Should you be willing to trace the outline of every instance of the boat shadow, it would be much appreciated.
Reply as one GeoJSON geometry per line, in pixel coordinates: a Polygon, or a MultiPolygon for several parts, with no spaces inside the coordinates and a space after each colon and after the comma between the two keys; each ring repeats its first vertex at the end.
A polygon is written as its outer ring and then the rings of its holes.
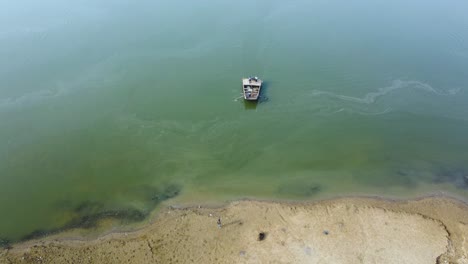
{"type": "Polygon", "coordinates": [[[264,81],[262,84],[261,92],[260,93],[259,98],[257,101],[253,101],[243,100],[244,102],[244,109],[247,110],[254,110],[259,106],[257,105],[265,103],[269,101],[268,95],[268,91],[270,86],[270,82],[264,81]]]}

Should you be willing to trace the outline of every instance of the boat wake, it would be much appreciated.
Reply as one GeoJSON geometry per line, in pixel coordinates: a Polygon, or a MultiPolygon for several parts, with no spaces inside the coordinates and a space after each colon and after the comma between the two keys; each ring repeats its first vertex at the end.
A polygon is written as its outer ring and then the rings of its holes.
{"type": "Polygon", "coordinates": [[[238,102],[238,101],[243,99],[243,95],[240,95],[240,96],[236,98],[232,101],[237,102],[238,102]]]}

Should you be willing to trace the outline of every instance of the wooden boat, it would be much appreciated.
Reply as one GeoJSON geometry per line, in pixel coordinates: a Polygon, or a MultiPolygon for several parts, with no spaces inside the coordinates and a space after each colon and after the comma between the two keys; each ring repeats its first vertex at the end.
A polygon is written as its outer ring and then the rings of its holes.
{"type": "Polygon", "coordinates": [[[244,99],[250,101],[254,101],[258,100],[260,93],[262,84],[262,80],[261,80],[257,77],[250,77],[248,78],[244,78],[242,79],[242,83],[244,99]]]}

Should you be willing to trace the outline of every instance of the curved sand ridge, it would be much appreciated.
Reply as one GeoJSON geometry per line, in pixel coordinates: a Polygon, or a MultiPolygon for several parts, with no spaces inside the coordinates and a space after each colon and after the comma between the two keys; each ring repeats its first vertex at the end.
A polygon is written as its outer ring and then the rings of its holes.
{"type": "Polygon", "coordinates": [[[0,253],[0,263],[268,263],[468,263],[468,222],[468,209],[465,204],[446,198],[427,198],[415,201],[393,201],[365,198],[342,198],[311,203],[285,203],[250,201],[233,202],[222,208],[203,208],[167,209],[162,211],[154,222],[143,229],[130,233],[116,233],[104,236],[96,240],[84,241],[48,238],[17,245],[0,253]],[[222,220],[222,227],[218,228],[216,222],[219,216],[222,220]]]}

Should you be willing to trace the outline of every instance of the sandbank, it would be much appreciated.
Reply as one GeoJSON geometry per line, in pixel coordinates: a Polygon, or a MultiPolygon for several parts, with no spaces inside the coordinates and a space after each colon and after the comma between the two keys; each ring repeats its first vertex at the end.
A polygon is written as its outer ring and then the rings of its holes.
{"type": "Polygon", "coordinates": [[[341,198],[311,202],[279,202],[248,200],[236,201],[217,208],[201,207],[176,208],[170,207],[161,210],[150,224],[136,231],[106,234],[96,239],[74,239],[55,236],[16,244],[0,251],[0,263],[413,263],[468,263],[468,208],[466,204],[451,198],[438,196],[404,201],[375,198],[341,198]],[[221,218],[221,229],[216,223],[221,218]]]}

